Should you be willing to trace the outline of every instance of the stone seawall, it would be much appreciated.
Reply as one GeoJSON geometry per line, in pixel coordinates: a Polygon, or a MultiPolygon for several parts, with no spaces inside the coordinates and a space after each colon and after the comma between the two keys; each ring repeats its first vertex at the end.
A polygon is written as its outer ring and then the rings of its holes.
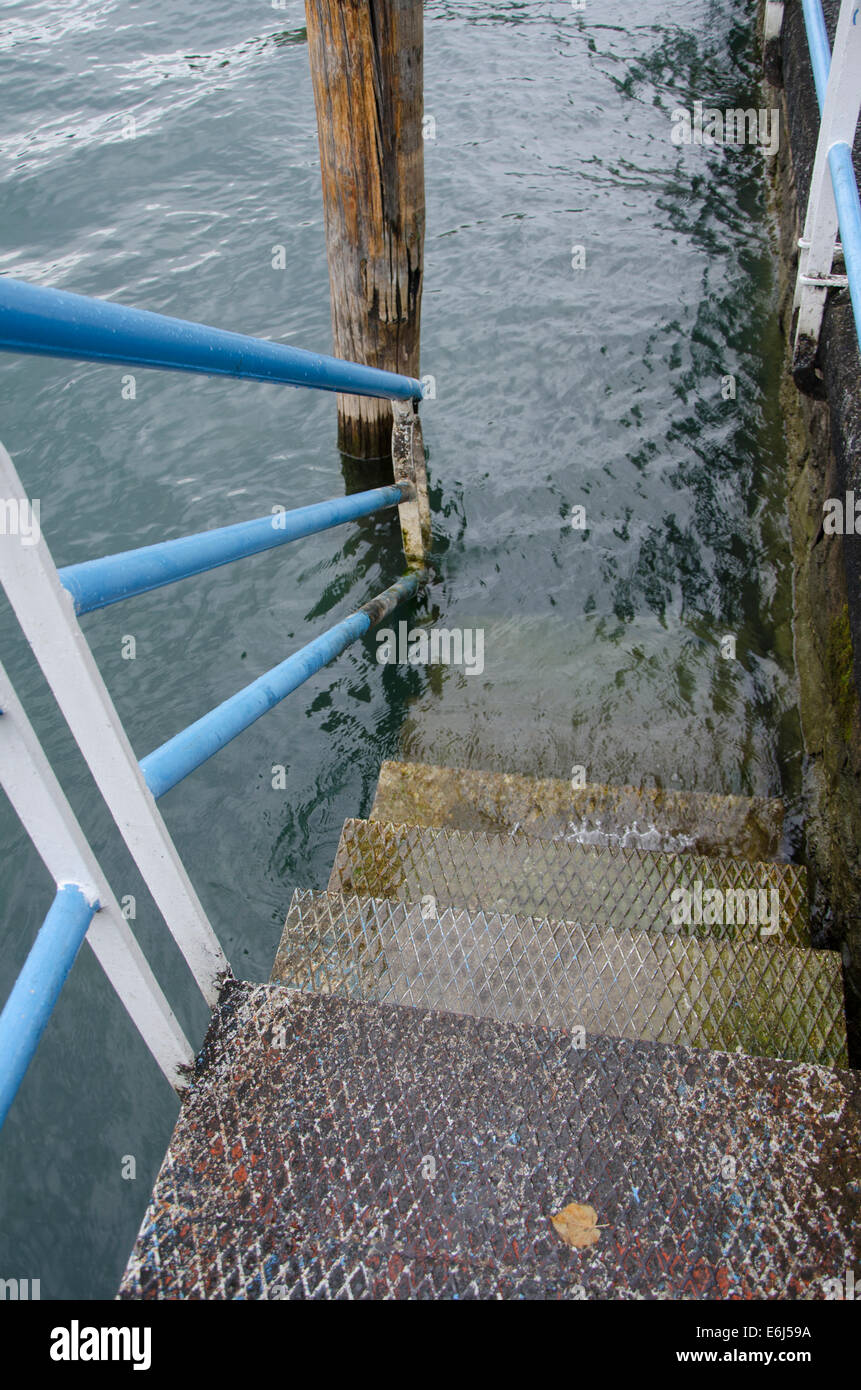
{"type": "MultiPolygon", "coordinates": [[[[810,878],[812,919],[816,944],[840,947],[843,954],[851,1059],[861,1066],[861,650],[861,536],[825,534],[824,501],[854,492],[861,500],[861,361],[848,291],[831,291],[825,313],[818,354],[807,392],[798,389],[791,374],[793,296],[798,255],[817,140],[819,115],[800,0],[787,0],[780,38],[766,45],[763,52],[767,104],[780,109],[780,148],[770,168],[780,247],[780,316],[787,352],[782,391],[789,473],[789,513],[794,575],[794,631],[805,753],[806,861],[810,878]]],[[[824,11],[832,42],[840,4],[825,0],[824,11]]],[[[861,169],[861,136],[854,150],[856,173],[861,169]]]]}

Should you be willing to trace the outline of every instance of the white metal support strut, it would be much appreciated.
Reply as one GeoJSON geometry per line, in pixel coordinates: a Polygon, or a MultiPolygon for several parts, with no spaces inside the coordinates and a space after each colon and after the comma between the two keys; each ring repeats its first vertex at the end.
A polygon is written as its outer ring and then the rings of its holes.
{"type": "Polygon", "coordinates": [[[173,1088],[180,1091],[187,1082],[183,1070],[193,1062],[193,1052],[155,978],[88,843],[4,669],[0,663],[0,782],[56,884],[76,883],[91,902],[98,901],[100,908],[89,925],[87,941],[153,1056],[173,1088]]]}
{"type": "Polygon", "coordinates": [[[832,268],[837,245],[838,219],[828,158],[829,150],[836,144],[845,143],[852,148],[861,105],[861,19],[857,0],[843,0],[838,19],[811,180],[803,234],[799,241],[799,258],[794,300],[797,311],[794,346],[797,369],[813,358],[818,343],[828,290],[848,285],[847,276],[834,274],[832,268]]]}
{"type": "MultiPolygon", "coordinates": [[[[137,759],[75,615],[71,597],[63,588],[46,542],[40,533],[26,536],[0,533],[0,581],[69,727],[143,877],[208,1004],[213,1008],[230,968],[140,770],[137,759]]],[[[7,451],[0,443],[0,500],[17,501],[20,509],[31,505],[7,451]]]]}

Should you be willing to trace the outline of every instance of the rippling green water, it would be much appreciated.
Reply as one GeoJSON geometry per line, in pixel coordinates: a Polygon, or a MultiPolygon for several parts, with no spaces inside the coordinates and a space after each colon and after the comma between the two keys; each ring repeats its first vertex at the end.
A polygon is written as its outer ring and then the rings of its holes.
{"type": "MultiPolygon", "coordinates": [[[[425,612],[441,624],[485,629],[484,675],[378,667],[373,639],[358,645],[166,798],[162,810],[237,973],[267,978],[293,885],[324,886],[343,818],[367,811],[381,758],[394,755],[563,777],[578,762],[597,780],[785,796],[791,811],[799,780],[772,261],[759,153],[672,145],[670,111],[699,99],[720,108],[759,106],[750,6],[731,0],[682,0],[677,5],[591,0],[580,14],[566,1],[426,4],[426,108],[437,128],[426,148],[428,213],[422,371],[435,375],[439,397],[425,406],[438,575],[425,612]],[[717,642],[735,633],[739,661],[722,661],[717,642]],[[272,764],[286,766],[288,791],[272,790],[272,764]],[[738,399],[724,401],[720,382],[735,375],[738,399]],[[569,525],[576,505],[586,506],[586,530],[569,525]],[[572,269],[572,246],[585,247],[586,268],[572,269]]],[[[328,351],[329,313],[315,129],[301,3],[134,3],[130,0],[29,1],[0,7],[2,272],[328,351]],[[286,271],[270,268],[274,245],[288,247],[286,271]]],[[[136,400],[122,399],[122,369],[13,358],[0,363],[0,433],[41,513],[58,564],[321,499],[343,491],[331,397],[258,385],[138,372],[136,400]]],[[[176,1105],[89,956],[82,953],[0,1140],[0,1277],[41,1278],[43,1297],[112,1295],[172,1126],[176,1105]],[[137,1157],[137,1180],[121,1179],[123,1155],[137,1157]]],[[[400,569],[398,534],[384,516],[90,616],[84,630],[140,755],[386,585],[400,569]],[[136,660],[121,659],[124,636],[136,637],[136,660]]],[[[138,896],[137,935],[181,1016],[198,1039],[206,1018],[5,606],[0,609],[1,652],[118,894],[138,896]]],[[[4,998],[52,896],[44,871],[7,805],[0,806],[0,993],[4,998]]]]}

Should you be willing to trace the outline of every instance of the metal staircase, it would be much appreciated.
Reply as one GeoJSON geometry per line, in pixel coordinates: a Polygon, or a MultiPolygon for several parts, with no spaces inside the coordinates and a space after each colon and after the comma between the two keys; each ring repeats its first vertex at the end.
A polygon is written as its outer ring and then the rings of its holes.
{"type": "Polygon", "coordinates": [[[231,984],[217,1011],[121,1289],[121,1297],[823,1297],[824,1282],[853,1266],[853,1228],[861,1203],[856,1157],[861,1128],[861,1080],[847,1066],[840,957],[810,948],[804,871],[761,855],[780,846],[780,804],[568,784],[387,762],[370,819],[346,821],[327,892],[295,891],[269,986],[231,984]],[[571,1247],[550,1219],[572,1201],[595,1208],[598,1230],[588,1248],[571,1247]],[[673,922],[673,908],[685,892],[694,901],[731,904],[731,922],[673,922]],[[764,902],[779,913],[740,920],[738,910],[764,902]],[[648,834],[655,849],[629,848],[648,834]]]}
{"type": "MultiPolygon", "coordinates": [[[[269,984],[236,981],[155,802],[426,585],[431,519],[417,411],[426,387],[410,376],[0,276],[0,351],[199,373],[392,401],[393,484],[377,488],[57,568],[41,532],[40,509],[0,444],[0,583],[120,832],[213,1017],[196,1059],[0,665],[0,779],[54,882],[54,898],[0,1017],[0,1126],[14,1101],[77,954],[86,939],[164,1074],[184,1103],[119,1293],[122,1298],[428,1297],[817,1298],[856,1267],[861,1194],[861,1078],[848,1068],[840,957],[811,947],[804,871],[782,861],[782,805],[768,800],[596,786],[386,762],[369,821],[346,821],[327,892],[296,890],[269,984]],[[79,616],[388,508],[398,508],[406,573],[140,759],[133,750],[79,624],[79,616]],[[595,1211],[584,1240],[552,1219],[570,1205],[595,1211]]],[[[850,149],[857,124],[858,7],[842,4],[832,54],[820,0],[802,0],[821,119],[796,289],[795,378],[810,385],[827,291],[846,282],[861,326],[861,211],[850,149]]],[[[783,5],[767,0],[766,41],[778,38],[783,5]]]]}

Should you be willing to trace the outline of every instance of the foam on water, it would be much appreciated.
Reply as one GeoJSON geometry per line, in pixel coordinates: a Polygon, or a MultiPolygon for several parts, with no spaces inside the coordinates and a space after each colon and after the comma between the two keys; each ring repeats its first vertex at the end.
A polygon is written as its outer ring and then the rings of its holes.
{"type": "Polygon", "coordinates": [[[696,838],[683,833],[674,834],[653,824],[647,823],[641,826],[636,820],[630,825],[607,825],[600,818],[585,820],[581,822],[570,822],[564,834],[557,837],[567,843],[615,848],[629,848],[647,851],[670,853],[679,853],[695,849],[696,838]]]}

